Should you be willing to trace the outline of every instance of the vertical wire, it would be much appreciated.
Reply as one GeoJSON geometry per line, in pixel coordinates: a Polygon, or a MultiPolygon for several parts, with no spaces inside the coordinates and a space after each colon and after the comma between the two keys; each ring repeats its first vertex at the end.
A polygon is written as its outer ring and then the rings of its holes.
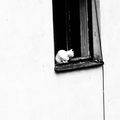
{"type": "Polygon", "coordinates": [[[105,84],[104,77],[105,77],[104,74],[104,66],[102,66],[102,81],[103,93],[103,120],[105,120],[106,116],[105,115],[106,112],[104,111],[106,110],[105,107],[105,86],[104,82],[105,84]]]}
{"type": "MultiPolygon", "coordinates": [[[[104,66],[102,66],[102,87],[103,91],[102,96],[103,94],[102,98],[103,96],[103,120],[107,119],[106,118],[106,114],[105,116],[106,111],[105,104],[105,83],[104,85],[105,81],[104,76],[105,78],[104,73],[104,66]]],[[[101,52],[102,53],[101,39],[100,30],[99,23],[98,16],[97,12],[98,13],[97,9],[97,5],[96,0],[94,0],[95,6],[96,16],[98,29],[99,40],[100,44],[101,52]]],[[[101,55],[102,55],[102,54],[101,53],[101,55]]],[[[103,59],[103,56],[102,57],[103,59]]]]}

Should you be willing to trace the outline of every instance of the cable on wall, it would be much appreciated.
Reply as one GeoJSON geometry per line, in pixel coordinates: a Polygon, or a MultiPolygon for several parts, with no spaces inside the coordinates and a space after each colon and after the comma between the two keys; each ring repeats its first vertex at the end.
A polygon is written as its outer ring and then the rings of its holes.
{"type": "Polygon", "coordinates": [[[102,92],[103,96],[103,120],[105,120],[105,86],[104,81],[105,83],[104,78],[104,66],[102,66],[102,81],[103,93],[102,92]]]}
{"type": "MultiPolygon", "coordinates": [[[[105,118],[105,112],[106,114],[105,109],[105,86],[104,81],[105,83],[104,79],[105,75],[104,77],[104,66],[102,66],[102,86],[103,94],[102,92],[103,97],[102,95],[103,99],[103,120],[105,120],[106,116],[105,118]]],[[[99,22],[98,18],[99,20],[98,16],[97,12],[98,13],[97,9],[97,5],[96,0],[94,0],[95,5],[96,17],[97,21],[98,31],[100,42],[99,40],[100,44],[100,47],[102,50],[101,41],[100,29],[99,22]]]]}

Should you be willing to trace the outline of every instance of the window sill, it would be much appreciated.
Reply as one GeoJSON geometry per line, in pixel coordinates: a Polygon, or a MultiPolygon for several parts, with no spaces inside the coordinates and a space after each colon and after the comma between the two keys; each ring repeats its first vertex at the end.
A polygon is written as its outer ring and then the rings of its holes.
{"type": "Polygon", "coordinates": [[[105,63],[101,60],[87,60],[85,61],[80,61],[74,62],[63,64],[57,64],[55,67],[55,71],[56,73],[68,71],[74,71],[72,70],[82,69],[94,67],[100,66],[104,64],[105,63]]]}

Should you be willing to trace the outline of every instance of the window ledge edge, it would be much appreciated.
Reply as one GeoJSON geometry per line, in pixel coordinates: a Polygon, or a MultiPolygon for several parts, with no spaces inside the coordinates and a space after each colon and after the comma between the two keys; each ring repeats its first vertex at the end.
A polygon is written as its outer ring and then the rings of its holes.
{"type": "Polygon", "coordinates": [[[56,73],[64,72],[77,70],[89,68],[98,67],[103,65],[105,63],[101,60],[87,60],[89,61],[84,61],[80,62],[82,61],[70,63],[65,64],[55,65],[55,69],[54,67],[56,73]]]}

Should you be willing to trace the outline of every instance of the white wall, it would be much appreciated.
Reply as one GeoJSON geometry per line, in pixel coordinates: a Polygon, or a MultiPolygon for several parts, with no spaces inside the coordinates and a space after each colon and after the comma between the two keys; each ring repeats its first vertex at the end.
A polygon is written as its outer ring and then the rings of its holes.
{"type": "MultiPolygon", "coordinates": [[[[102,67],[89,70],[75,71],[62,74],[55,74],[54,69],[54,50],[53,35],[52,12],[52,0],[1,0],[0,3],[0,120],[90,120],[103,120],[102,103],[102,67]]],[[[111,8],[106,9],[106,3],[102,1],[103,9],[102,14],[102,18],[105,17],[102,22],[102,27],[105,28],[103,31],[103,46],[105,53],[105,62],[109,64],[105,65],[106,68],[106,87],[109,89],[106,89],[108,94],[107,99],[111,98],[111,94],[115,96],[113,98],[119,96],[117,93],[114,95],[108,87],[110,86],[113,90],[112,84],[115,88],[115,91],[119,90],[119,86],[111,83],[119,82],[117,81],[117,77],[113,68],[118,68],[110,58],[108,60],[107,55],[112,57],[113,52],[109,53],[109,48],[113,47],[114,51],[120,48],[116,43],[117,47],[113,46],[113,42],[119,38],[117,33],[113,31],[112,34],[109,35],[107,30],[112,31],[108,28],[116,29],[115,24],[113,26],[112,19],[108,20],[112,14],[113,15],[111,8]],[[106,29],[105,24],[108,22],[112,23],[112,27],[108,23],[106,29]],[[106,17],[106,16],[108,12],[110,16],[106,17]],[[105,46],[109,43],[110,46],[105,46]],[[111,68],[108,68],[110,64],[111,68]],[[109,76],[113,72],[115,73],[109,76]],[[111,81],[109,83],[109,77],[111,81]],[[109,13],[109,9],[111,12],[109,13]],[[113,63],[112,65],[109,63],[113,63]]],[[[112,99],[110,107],[107,103],[108,111],[110,112],[114,106],[117,99],[112,99]]],[[[114,18],[113,22],[116,20],[116,26],[118,21],[114,18]]]]}
{"type": "Polygon", "coordinates": [[[120,118],[120,95],[119,90],[120,92],[120,58],[120,13],[119,15],[120,7],[120,1],[118,0],[101,0],[101,14],[102,36],[102,42],[104,59],[105,63],[104,68],[105,66],[105,87],[106,105],[106,120],[119,120],[120,118]]]}

